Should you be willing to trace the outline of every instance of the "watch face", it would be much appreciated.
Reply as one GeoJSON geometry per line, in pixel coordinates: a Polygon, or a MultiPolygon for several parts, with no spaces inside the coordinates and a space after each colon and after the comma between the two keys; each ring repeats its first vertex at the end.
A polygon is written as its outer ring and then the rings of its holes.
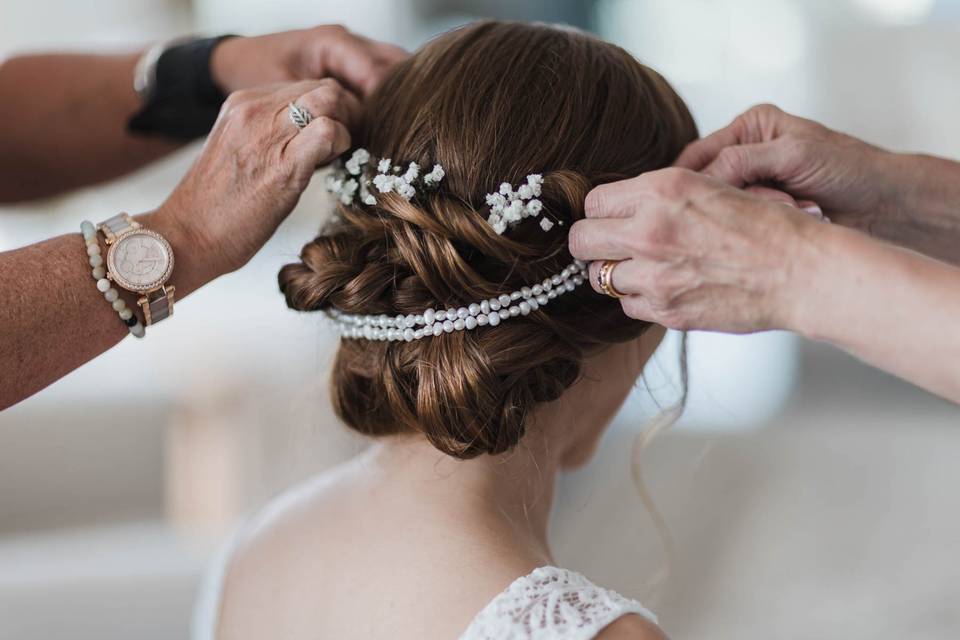
{"type": "Polygon", "coordinates": [[[169,245],[163,237],[149,230],[139,229],[121,235],[108,251],[108,269],[114,281],[126,289],[136,291],[147,291],[157,288],[168,279],[173,267],[173,254],[169,245]]]}

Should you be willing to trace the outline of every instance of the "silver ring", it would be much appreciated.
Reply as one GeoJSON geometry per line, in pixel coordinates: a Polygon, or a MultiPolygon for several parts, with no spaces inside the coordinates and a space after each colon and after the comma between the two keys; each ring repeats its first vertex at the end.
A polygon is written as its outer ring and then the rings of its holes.
{"type": "Polygon", "coordinates": [[[292,102],[288,106],[290,121],[300,130],[301,130],[308,126],[314,117],[308,110],[292,102]]]}

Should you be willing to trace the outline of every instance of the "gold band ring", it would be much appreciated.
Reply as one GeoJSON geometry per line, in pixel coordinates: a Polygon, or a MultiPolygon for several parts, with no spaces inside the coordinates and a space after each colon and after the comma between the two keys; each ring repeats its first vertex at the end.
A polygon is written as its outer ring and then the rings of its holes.
{"type": "Polygon", "coordinates": [[[613,270],[621,261],[607,260],[602,262],[598,272],[597,281],[600,288],[603,293],[613,298],[622,298],[625,294],[621,293],[613,286],[612,279],[613,270]]]}

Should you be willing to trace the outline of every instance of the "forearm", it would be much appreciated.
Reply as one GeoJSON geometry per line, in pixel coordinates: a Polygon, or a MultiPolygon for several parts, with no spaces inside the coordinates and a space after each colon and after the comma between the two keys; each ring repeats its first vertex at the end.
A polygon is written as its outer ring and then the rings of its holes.
{"type": "Polygon", "coordinates": [[[156,137],[129,134],[126,129],[127,121],[140,107],[140,101],[132,86],[133,71],[140,54],[120,55],[86,55],[50,54],[13,57],[0,65],[0,202],[19,201],[48,196],[85,185],[110,179],[129,172],[177,148],[178,144],[156,137]]]}
{"type": "Polygon", "coordinates": [[[856,231],[826,226],[816,233],[794,273],[798,293],[794,302],[795,309],[787,327],[813,339],[829,342],[865,361],[952,401],[960,404],[960,275],[960,269],[907,250],[874,240],[856,231]]]}
{"type": "Polygon", "coordinates": [[[887,200],[883,211],[869,220],[868,229],[871,234],[944,261],[960,265],[960,163],[932,156],[907,154],[887,154],[884,160],[886,172],[889,176],[888,183],[896,186],[887,200]]]}
{"type": "MultiPolygon", "coordinates": [[[[0,411],[35,393],[113,346],[127,335],[129,331],[97,288],[92,277],[82,236],[78,233],[61,236],[16,250],[0,253],[0,398],[0,411]]],[[[214,273],[195,261],[189,240],[171,220],[160,214],[148,214],[137,217],[146,227],[157,231],[167,238],[175,252],[175,268],[169,282],[175,286],[178,300],[214,277],[214,273]]],[[[134,296],[118,289],[132,310],[137,309],[134,296]]],[[[102,253],[106,256],[106,246],[101,242],[102,253]]]]}

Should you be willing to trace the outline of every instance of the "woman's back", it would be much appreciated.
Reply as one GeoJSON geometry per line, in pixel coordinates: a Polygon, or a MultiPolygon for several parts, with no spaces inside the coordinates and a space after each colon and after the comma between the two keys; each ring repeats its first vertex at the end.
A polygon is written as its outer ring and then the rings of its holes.
{"type": "MultiPolygon", "coordinates": [[[[201,640],[282,637],[290,640],[322,638],[390,638],[395,640],[462,637],[466,640],[548,638],[578,640],[596,637],[596,632],[625,615],[653,617],[639,604],[596,586],[578,574],[554,567],[513,532],[467,507],[451,515],[439,495],[436,502],[409,499],[411,492],[370,469],[380,465],[372,456],[362,456],[278,497],[243,530],[229,559],[219,599],[200,624],[218,631],[201,640]]],[[[627,620],[623,627],[628,637],[640,640],[663,638],[648,620],[627,620]]]]}

